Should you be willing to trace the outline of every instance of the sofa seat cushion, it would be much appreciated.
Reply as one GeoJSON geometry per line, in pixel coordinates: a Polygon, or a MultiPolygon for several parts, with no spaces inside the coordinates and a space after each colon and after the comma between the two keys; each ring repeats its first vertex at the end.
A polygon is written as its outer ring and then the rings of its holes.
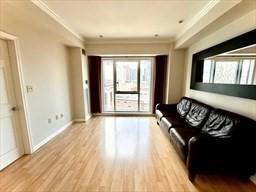
{"type": "Polygon", "coordinates": [[[184,161],[185,161],[188,153],[188,143],[191,138],[200,134],[200,132],[198,129],[190,128],[172,128],[171,127],[169,135],[170,134],[171,141],[175,146],[177,150],[177,151],[184,161]]]}
{"type": "Polygon", "coordinates": [[[159,124],[160,122],[163,117],[167,117],[176,114],[174,112],[165,110],[156,110],[156,117],[159,124]]]}
{"type": "Polygon", "coordinates": [[[162,118],[162,120],[161,125],[165,126],[169,128],[183,127],[187,127],[186,122],[176,114],[172,114],[172,115],[165,117],[162,118]]]}
{"type": "Polygon", "coordinates": [[[162,118],[160,123],[160,127],[163,131],[166,136],[169,137],[170,137],[169,132],[170,128],[175,127],[185,127],[185,123],[183,119],[180,118],[178,114],[172,114],[171,116],[165,117],[162,118]]]}
{"type": "Polygon", "coordinates": [[[202,128],[203,125],[207,119],[212,108],[209,106],[202,103],[197,102],[193,102],[188,113],[185,118],[186,122],[192,127],[198,128],[202,128]]]}

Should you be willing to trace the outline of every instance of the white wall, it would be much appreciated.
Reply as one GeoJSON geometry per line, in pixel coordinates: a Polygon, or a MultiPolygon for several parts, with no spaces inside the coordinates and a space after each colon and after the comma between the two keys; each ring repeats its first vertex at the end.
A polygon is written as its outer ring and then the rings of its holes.
{"type": "Polygon", "coordinates": [[[73,119],[84,119],[85,117],[83,89],[83,82],[82,71],[83,59],[82,52],[81,48],[75,47],[70,47],[69,50],[70,54],[69,56],[70,68],[71,76],[70,81],[72,85],[72,89],[71,94],[72,94],[73,114],[73,119]]]}
{"type": "Polygon", "coordinates": [[[248,99],[228,96],[193,90],[190,89],[191,68],[192,64],[192,55],[195,53],[234,37],[249,31],[255,28],[256,24],[256,11],[254,10],[242,15],[235,20],[205,37],[192,45],[188,49],[186,56],[186,68],[185,66],[186,73],[184,81],[184,93],[185,95],[199,100],[214,106],[217,107],[226,109],[249,117],[256,120],[256,101],[248,99]]]}
{"type": "Polygon", "coordinates": [[[105,43],[103,44],[86,44],[86,50],[88,55],[126,55],[145,54],[156,54],[154,55],[161,54],[169,54],[170,44],[166,43],[105,43]]]}
{"type": "Polygon", "coordinates": [[[184,65],[185,50],[174,50],[172,43],[121,43],[123,44],[115,43],[105,43],[103,44],[86,44],[86,50],[89,55],[152,55],[165,54],[169,56],[167,74],[166,83],[165,103],[176,103],[181,97],[183,93],[183,87],[184,65]]]}
{"type": "Polygon", "coordinates": [[[172,103],[170,104],[177,103],[183,95],[184,73],[185,53],[186,53],[185,50],[182,49],[178,50],[171,48],[169,54],[169,62],[168,71],[169,73],[167,77],[166,96],[166,103],[172,103]]]}
{"type": "Polygon", "coordinates": [[[32,93],[27,93],[29,115],[30,123],[31,121],[32,140],[34,147],[38,144],[72,120],[72,113],[71,90],[69,68],[68,51],[67,46],[83,46],[83,42],[77,38],[28,1],[0,1],[0,30],[10,33],[18,37],[20,42],[21,55],[22,59],[22,67],[26,85],[32,85],[34,90],[32,93]],[[55,115],[60,115],[62,112],[64,115],[63,119],[55,120],[55,115]],[[48,124],[48,118],[52,118],[52,123],[48,124]]]}

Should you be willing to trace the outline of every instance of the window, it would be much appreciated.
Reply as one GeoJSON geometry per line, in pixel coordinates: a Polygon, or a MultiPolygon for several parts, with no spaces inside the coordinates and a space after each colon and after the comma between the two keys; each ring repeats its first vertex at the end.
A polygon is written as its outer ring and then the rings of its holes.
{"type": "Polygon", "coordinates": [[[206,83],[210,83],[229,84],[253,84],[253,79],[255,68],[255,59],[241,58],[231,58],[219,57],[215,59],[207,59],[204,61],[203,76],[203,82],[206,83]]]}
{"type": "Polygon", "coordinates": [[[237,74],[238,66],[239,62],[237,61],[216,61],[215,65],[214,82],[214,83],[229,84],[235,84],[237,79],[237,74]]]}
{"type": "Polygon", "coordinates": [[[151,88],[152,84],[152,62],[153,58],[149,57],[126,57],[122,58],[103,58],[102,61],[103,93],[103,111],[106,112],[151,112],[152,107],[152,92],[151,88]]]}

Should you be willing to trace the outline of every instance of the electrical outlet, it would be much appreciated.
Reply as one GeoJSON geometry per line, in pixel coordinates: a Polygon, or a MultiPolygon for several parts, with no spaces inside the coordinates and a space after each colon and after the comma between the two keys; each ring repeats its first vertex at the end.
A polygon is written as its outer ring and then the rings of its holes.
{"type": "Polygon", "coordinates": [[[58,114],[57,116],[56,114],[55,119],[58,120],[59,118],[58,114]]]}
{"type": "Polygon", "coordinates": [[[33,87],[31,85],[27,85],[26,87],[27,91],[27,93],[29,93],[33,92],[33,87]]]}
{"type": "Polygon", "coordinates": [[[51,118],[48,118],[48,122],[49,124],[53,121],[52,120],[51,118]]]}
{"type": "Polygon", "coordinates": [[[64,116],[61,112],[60,117],[61,118],[65,117],[64,116]]]}

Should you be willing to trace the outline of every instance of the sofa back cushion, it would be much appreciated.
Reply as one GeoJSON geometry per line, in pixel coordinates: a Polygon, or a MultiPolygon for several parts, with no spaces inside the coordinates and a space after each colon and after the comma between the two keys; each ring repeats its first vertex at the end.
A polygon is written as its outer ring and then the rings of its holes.
{"type": "Polygon", "coordinates": [[[186,116],[190,109],[191,104],[192,102],[189,98],[183,97],[177,105],[177,113],[183,118],[186,116]]]}
{"type": "Polygon", "coordinates": [[[232,134],[239,125],[239,124],[241,120],[239,117],[239,115],[219,109],[215,109],[217,110],[212,110],[207,121],[203,127],[202,130],[202,132],[214,137],[223,138],[229,138],[233,135],[232,134]]]}
{"type": "Polygon", "coordinates": [[[189,111],[185,118],[186,122],[191,126],[193,127],[200,128],[202,127],[208,117],[209,114],[211,110],[211,107],[207,105],[197,102],[193,101],[192,103],[189,111]]]}

